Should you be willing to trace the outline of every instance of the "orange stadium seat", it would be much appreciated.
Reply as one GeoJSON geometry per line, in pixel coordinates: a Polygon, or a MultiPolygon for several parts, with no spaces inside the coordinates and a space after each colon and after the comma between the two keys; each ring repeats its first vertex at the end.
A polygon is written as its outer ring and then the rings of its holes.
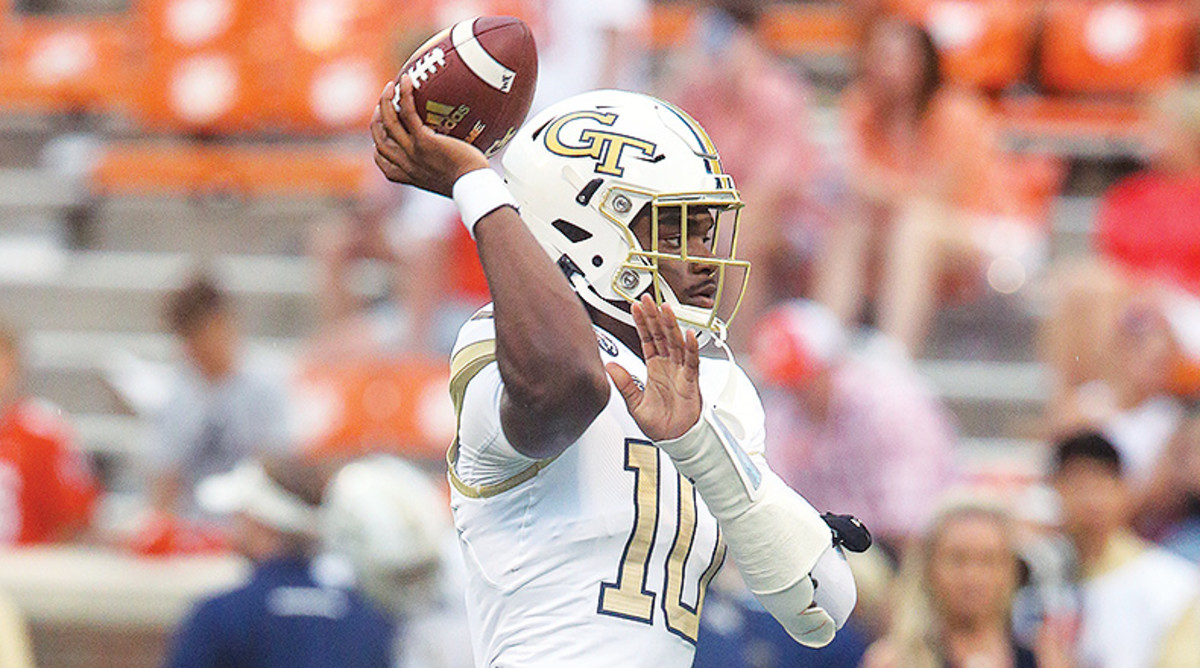
{"type": "Polygon", "coordinates": [[[1117,93],[1146,91],[1187,72],[1194,26],[1187,5],[1183,0],[1158,0],[1147,2],[1098,1],[1092,0],[1050,0],[1046,10],[1043,42],[1042,65],[1044,84],[1055,91],[1073,93],[1117,93]]]}
{"type": "Polygon", "coordinates": [[[672,2],[652,5],[649,20],[649,33],[651,49],[664,50],[680,47],[687,42],[695,15],[695,8],[689,4],[678,2],[672,2]]]}
{"type": "Polygon", "coordinates": [[[277,22],[285,31],[285,45],[276,64],[281,84],[277,122],[288,130],[301,132],[362,131],[368,122],[382,83],[395,74],[388,69],[399,65],[389,63],[389,41],[391,37],[391,20],[381,3],[371,0],[300,0],[283,6],[277,22]]]}
{"type": "Polygon", "coordinates": [[[0,107],[41,113],[80,110],[111,110],[125,102],[129,81],[130,33],[128,21],[107,18],[18,17],[0,26],[4,39],[0,46],[0,107]]]}
{"type": "Polygon", "coordinates": [[[1013,3],[1008,0],[900,0],[894,3],[895,10],[909,19],[924,26],[932,36],[939,52],[943,69],[948,78],[959,83],[988,90],[1001,90],[1023,79],[1030,60],[1038,10],[1037,3],[1013,3]]]}
{"type": "MultiPolygon", "coordinates": [[[[855,27],[845,7],[836,2],[816,2],[812,3],[780,3],[772,5],[765,13],[761,27],[763,38],[770,47],[785,56],[808,56],[841,55],[851,50],[855,39],[855,27]]],[[[683,46],[688,40],[697,12],[693,3],[673,1],[652,5],[649,20],[649,40],[652,50],[666,50],[683,46]]]]}
{"type": "Polygon", "coordinates": [[[855,27],[844,7],[830,3],[815,3],[811,4],[777,4],[771,7],[765,15],[761,29],[766,42],[779,53],[790,56],[835,55],[849,52],[855,40],[855,27]]]}
{"type": "Polygon", "coordinates": [[[278,52],[278,44],[271,37],[270,25],[259,20],[258,14],[266,4],[249,0],[142,0],[138,9],[149,51],[139,72],[140,85],[136,95],[141,119],[149,128],[173,131],[200,131],[227,132],[254,129],[260,121],[264,102],[270,99],[264,84],[271,79],[257,60],[260,55],[278,52]]]}
{"type": "Polygon", "coordinates": [[[453,409],[448,395],[449,369],[443,360],[412,357],[399,357],[388,359],[372,358],[348,362],[309,364],[301,373],[297,402],[307,415],[317,417],[320,430],[304,437],[306,453],[315,458],[337,458],[357,456],[369,452],[388,451],[405,456],[432,461],[443,461],[455,427],[453,409]]]}
{"type": "Polygon", "coordinates": [[[1061,154],[1129,154],[1143,144],[1146,127],[1145,111],[1140,105],[1118,100],[1095,100],[1029,96],[1003,100],[999,108],[1004,132],[1022,143],[1045,148],[1061,154]]]}
{"type": "Polygon", "coordinates": [[[233,146],[174,142],[170,143],[131,142],[110,144],[106,148],[90,177],[91,188],[99,195],[106,196],[167,194],[172,195],[208,192],[226,192],[247,197],[293,195],[351,198],[362,194],[373,164],[362,152],[323,147],[306,147],[279,145],[243,145],[233,146]]]}

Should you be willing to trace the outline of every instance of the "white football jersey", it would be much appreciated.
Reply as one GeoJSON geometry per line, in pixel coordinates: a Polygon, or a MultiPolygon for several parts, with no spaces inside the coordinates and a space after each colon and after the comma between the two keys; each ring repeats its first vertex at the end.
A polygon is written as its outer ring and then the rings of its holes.
{"type": "MultiPolygon", "coordinates": [[[[614,386],[608,404],[580,439],[554,460],[535,460],[517,453],[501,430],[499,409],[503,385],[494,356],[494,328],[489,305],[461,328],[452,363],[451,392],[460,411],[458,441],[451,451],[452,510],[469,576],[467,602],[477,666],[492,668],[569,667],[680,668],[691,667],[705,589],[724,561],[726,549],[716,522],[692,486],[638,428],[614,386]]],[[[742,370],[724,359],[701,358],[700,385],[707,402],[731,401],[749,439],[741,443],[758,462],[762,457],[764,422],[762,404],[742,370]],[[739,391],[721,393],[730,377],[739,391]]],[[[612,335],[594,328],[602,361],[619,363],[640,382],[645,380],[645,363],[612,335]]]]}

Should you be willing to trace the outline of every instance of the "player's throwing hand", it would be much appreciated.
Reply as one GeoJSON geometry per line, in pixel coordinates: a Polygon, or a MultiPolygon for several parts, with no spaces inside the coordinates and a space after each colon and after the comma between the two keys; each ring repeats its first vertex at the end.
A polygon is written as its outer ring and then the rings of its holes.
{"type": "Polygon", "coordinates": [[[375,163],[386,177],[393,182],[408,184],[450,197],[455,181],[462,175],[475,170],[488,167],[487,159],[477,148],[461,140],[438,134],[423,124],[414,106],[412,84],[407,75],[402,75],[399,82],[400,104],[398,111],[393,102],[396,84],[389,82],[383,91],[370,125],[375,148],[375,163]]]}
{"type": "Polygon", "coordinates": [[[699,344],[694,332],[683,334],[669,305],[659,306],[646,294],[640,302],[632,304],[631,309],[648,371],[644,389],[639,388],[627,370],[615,363],[606,364],[606,369],[625,401],[630,413],[645,435],[655,441],[675,439],[687,432],[700,418],[702,405],[699,383],[699,344]]]}

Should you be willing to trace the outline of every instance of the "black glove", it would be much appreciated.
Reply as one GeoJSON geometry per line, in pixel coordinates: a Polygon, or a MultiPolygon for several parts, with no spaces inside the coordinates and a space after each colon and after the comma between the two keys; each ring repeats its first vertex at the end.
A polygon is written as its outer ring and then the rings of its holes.
{"type": "Polygon", "coordinates": [[[852,515],[842,515],[827,512],[821,516],[833,533],[833,542],[852,552],[858,553],[865,552],[872,544],[872,538],[870,532],[862,522],[852,515]]]}

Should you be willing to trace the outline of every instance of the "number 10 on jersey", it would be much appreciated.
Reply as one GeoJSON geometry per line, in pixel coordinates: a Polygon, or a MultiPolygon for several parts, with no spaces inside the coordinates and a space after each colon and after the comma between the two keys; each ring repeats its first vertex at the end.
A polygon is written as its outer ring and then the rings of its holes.
{"type": "MultiPolygon", "coordinates": [[[[651,624],[653,619],[655,592],[648,590],[650,556],[654,550],[660,512],[669,512],[674,509],[661,509],[659,451],[652,443],[628,438],[625,443],[625,469],[632,472],[635,478],[634,493],[634,525],[620,562],[616,583],[601,583],[598,607],[599,613],[651,624]]],[[[694,608],[683,601],[685,569],[693,544],[697,523],[695,490],[689,480],[677,473],[678,478],[676,506],[678,522],[665,566],[661,603],[668,630],[694,644],[698,636],[700,615],[707,586],[722,564],[725,556],[726,546],[719,532],[711,560],[700,576],[696,604],[694,608]]]]}

